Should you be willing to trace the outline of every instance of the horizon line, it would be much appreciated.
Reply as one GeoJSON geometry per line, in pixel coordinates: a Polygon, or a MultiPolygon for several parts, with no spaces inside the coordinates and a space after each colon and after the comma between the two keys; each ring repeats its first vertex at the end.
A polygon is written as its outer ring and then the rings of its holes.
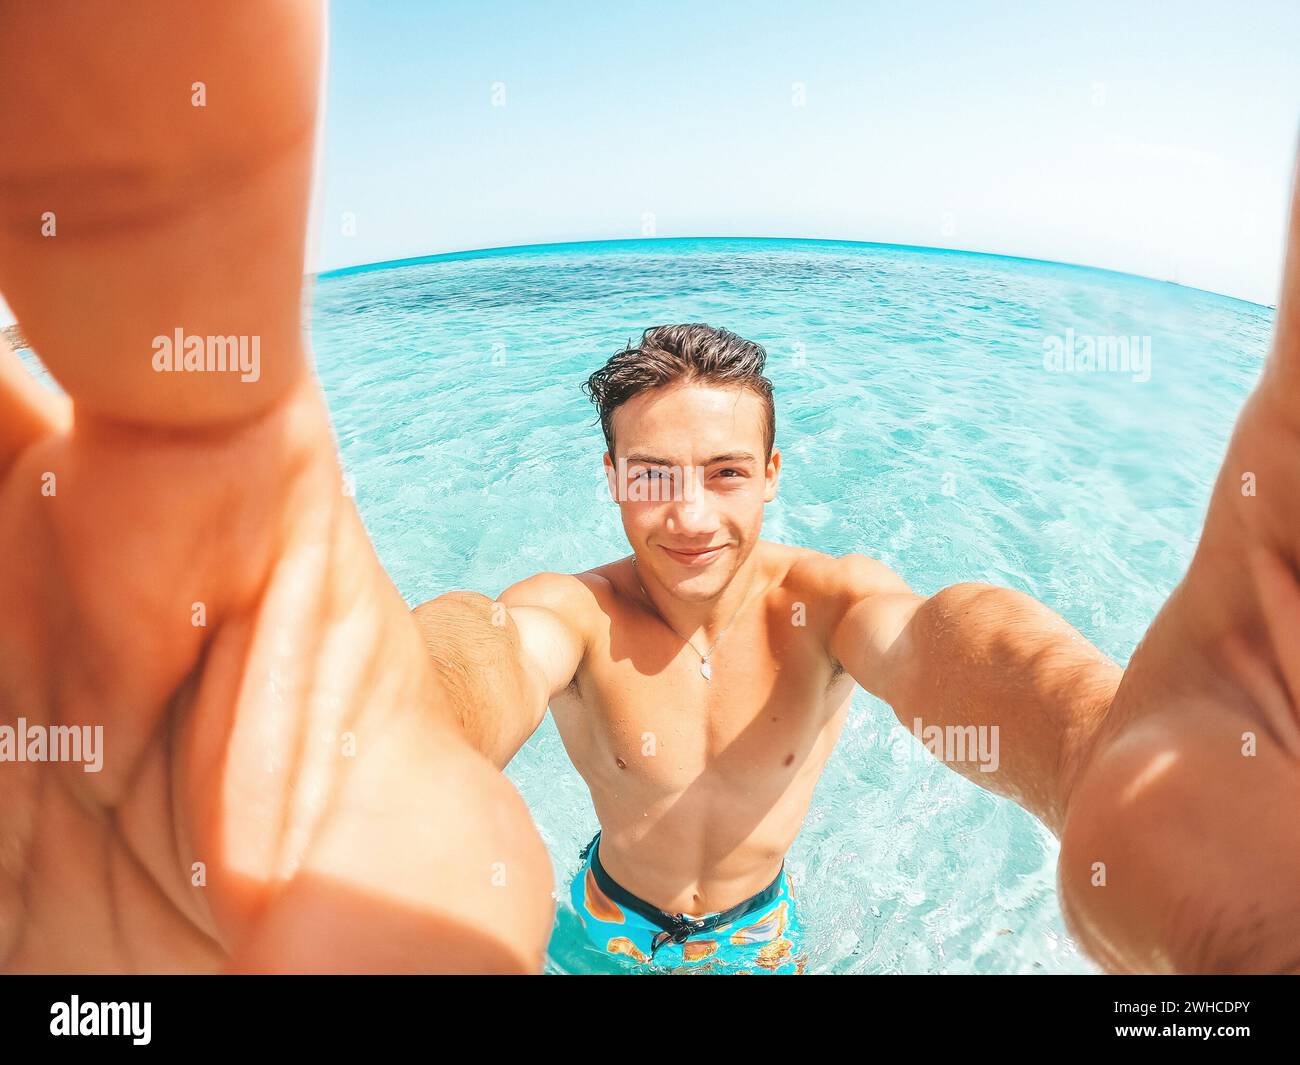
{"type": "Polygon", "coordinates": [[[1171,280],[1116,269],[1066,261],[939,246],[831,238],[744,236],[676,236],[668,237],[610,238],[590,240],[555,241],[460,250],[369,262],[328,269],[305,275],[315,281],[433,262],[469,259],[522,252],[533,252],[547,248],[573,248],[586,245],[614,245],[668,243],[687,240],[728,242],[745,241],[846,245],[918,252],[964,255],[1070,268],[1108,274],[1176,287],[1242,303],[1268,311],[1277,311],[1276,303],[1264,303],[1171,280]]]}

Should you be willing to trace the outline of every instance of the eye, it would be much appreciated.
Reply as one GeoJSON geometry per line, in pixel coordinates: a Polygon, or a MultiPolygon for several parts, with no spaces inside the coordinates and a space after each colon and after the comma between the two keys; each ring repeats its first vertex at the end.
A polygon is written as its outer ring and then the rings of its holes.
{"type": "Polygon", "coordinates": [[[731,468],[720,471],[720,475],[725,475],[730,474],[736,476],[744,476],[743,471],[731,468]]]}

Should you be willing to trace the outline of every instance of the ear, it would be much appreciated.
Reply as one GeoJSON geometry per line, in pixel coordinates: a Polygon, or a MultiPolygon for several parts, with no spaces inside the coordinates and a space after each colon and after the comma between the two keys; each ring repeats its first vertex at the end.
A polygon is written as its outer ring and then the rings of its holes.
{"type": "Polygon", "coordinates": [[[781,461],[781,455],[779,449],[774,448],[766,468],[765,477],[764,502],[770,502],[775,498],[777,491],[781,461]]]}
{"type": "Polygon", "coordinates": [[[611,499],[614,503],[619,503],[619,488],[617,470],[607,449],[603,454],[603,464],[611,499]]]}

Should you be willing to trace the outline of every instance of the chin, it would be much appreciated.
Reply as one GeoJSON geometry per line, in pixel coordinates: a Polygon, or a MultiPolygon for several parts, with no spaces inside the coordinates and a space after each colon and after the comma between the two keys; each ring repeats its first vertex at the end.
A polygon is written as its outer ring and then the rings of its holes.
{"type": "Polygon", "coordinates": [[[725,579],[710,578],[705,580],[702,574],[700,577],[694,577],[667,585],[675,598],[688,602],[706,602],[715,598],[721,593],[727,583],[725,579]]]}
{"type": "Polygon", "coordinates": [[[675,597],[688,602],[704,602],[717,597],[726,587],[735,574],[735,568],[724,568],[715,564],[697,573],[677,574],[665,574],[660,577],[661,583],[671,591],[675,597]]]}

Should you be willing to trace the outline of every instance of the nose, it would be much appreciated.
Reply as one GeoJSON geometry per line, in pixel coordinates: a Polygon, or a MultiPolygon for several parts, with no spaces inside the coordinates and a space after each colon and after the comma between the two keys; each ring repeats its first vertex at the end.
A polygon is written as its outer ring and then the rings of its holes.
{"type": "Polygon", "coordinates": [[[716,514],[710,494],[704,489],[702,472],[698,470],[686,470],[683,475],[681,496],[673,501],[668,514],[668,527],[671,532],[684,538],[710,539],[717,528],[716,514]]]}

